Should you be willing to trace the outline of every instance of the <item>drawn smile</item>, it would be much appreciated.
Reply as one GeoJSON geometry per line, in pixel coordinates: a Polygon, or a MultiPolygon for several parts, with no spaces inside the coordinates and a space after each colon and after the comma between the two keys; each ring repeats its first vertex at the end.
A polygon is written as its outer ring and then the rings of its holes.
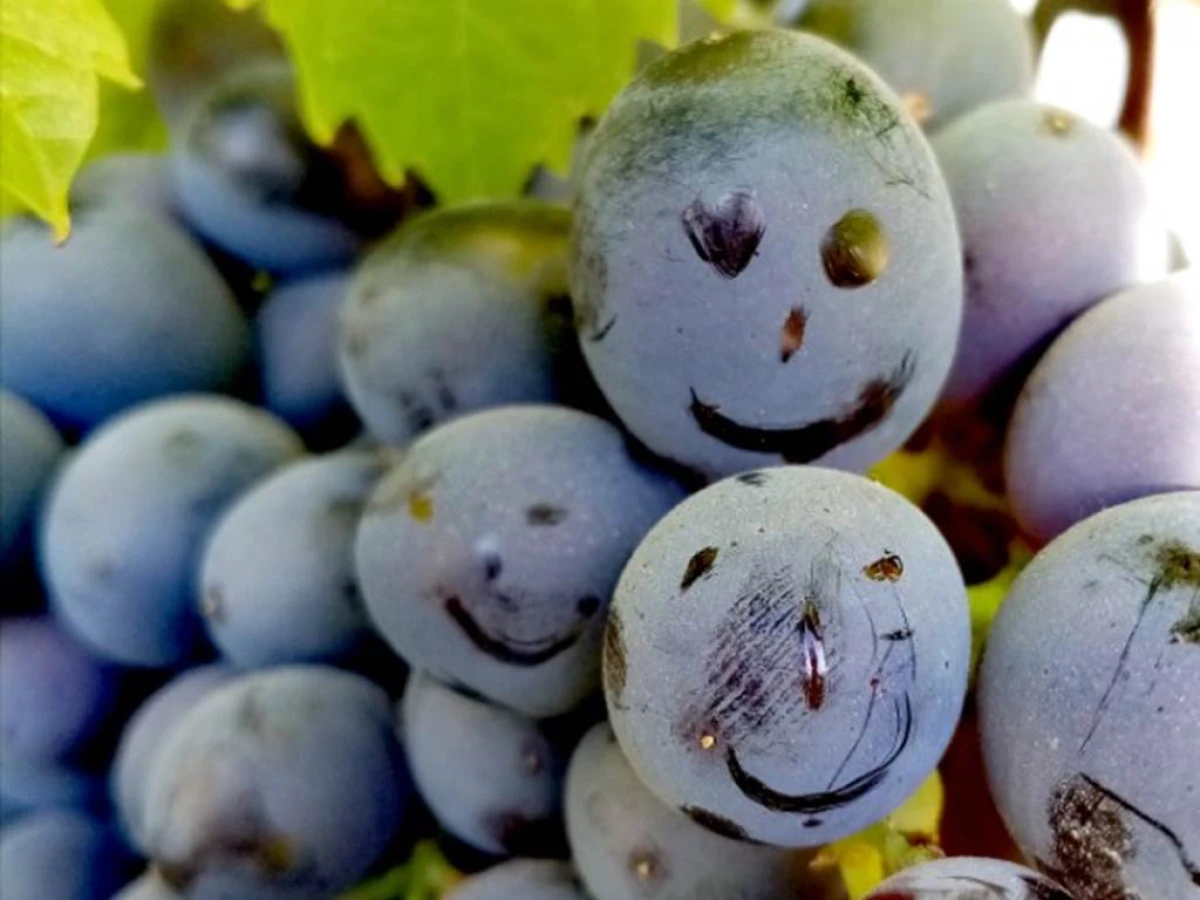
{"type": "Polygon", "coordinates": [[[497,636],[490,633],[478,622],[458,597],[452,596],[445,600],[444,606],[447,613],[471,642],[482,652],[503,663],[524,667],[533,667],[543,664],[573,646],[581,636],[583,629],[580,624],[564,635],[532,641],[517,640],[507,636],[497,636]]]}
{"type": "Polygon", "coordinates": [[[787,462],[797,464],[810,463],[824,456],[841,445],[877,427],[889,414],[911,381],[915,370],[915,361],[912,353],[906,353],[897,369],[886,377],[873,379],[862,387],[856,400],[838,415],[797,426],[769,427],[744,425],[720,413],[720,406],[702,401],[693,388],[690,412],[702,432],[729,446],[746,451],[779,455],[787,462]]]}

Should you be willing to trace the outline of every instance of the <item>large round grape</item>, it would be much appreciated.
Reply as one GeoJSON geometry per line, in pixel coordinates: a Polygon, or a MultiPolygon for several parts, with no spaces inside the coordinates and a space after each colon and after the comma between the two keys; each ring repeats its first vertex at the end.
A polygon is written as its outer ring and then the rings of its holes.
{"type": "Polygon", "coordinates": [[[461,883],[446,896],[445,900],[561,900],[588,900],[579,887],[576,875],[569,864],[548,860],[534,860],[520,859],[498,865],[461,883]]]}
{"type": "Polygon", "coordinates": [[[86,429],[139,402],[166,394],[221,389],[235,378],[249,350],[247,325],[228,287],[198,245],[172,221],[126,204],[102,204],[79,211],[73,218],[73,233],[64,245],[56,246],[47,228],[26,218],[12,219],[0,236],[0,319],[0,383],[30,400],[55,420],[74,428],[86,429]]]}
{"type": "Polygon", "coordinates": [[[143,795],[147,776],[156,753],[175,724],[204,697],[236,676],[229,666],[214,664],[192,669],[177,676],[144,701],[125,726],[112,764],[110,776],[112,799],[127,836],[137,846],[142,846],[143,795]]]}
{"type": "Polygon", "coordinates": [[[210,638],[226,658],[243,669],[288,663],[344,659],[371,635],[353,567],[354,537],[367,496],[386,469],[386,455],[348,451],[296,463],[271,476],[244,494],[216,524],[204,552],[200,570],[201,610],[210,638]]]}
{"type": "Polygon", "coordinates": [[[47,616],[0,619],[0,754],[6,765],[21,762],[51,763],[77,756],[113,717],[121,686],[120,671],[98,660],[47,616]]]}
{"type": "Polygon", "coordinates": [[[1183,489],[1200,489],[1200,272],[1194,271],[1164,281],[1133,288],[1092,308],[1057,339],[1024,386],[1010,424],[1005,454],[1005,477],[1015,517],[1028,535],[1046,542],[1080,519],[1109,506],[1147,495],[1183,489]]]}
{"type": "Polygon", "coordinates": [[[410,664],[531,716],[551,716],[571,709],[598,684],[604,612],[625,561],[648,529],[684,495],[677,483],[642,466],[629,455],[620,431],[601,419],[563,407],[515,406],[473,414],[435,429],[412,446],[399,466],[383,479],[369,501],[356,540],[356,570],[369,613],[382,635],[410,664]]]}
{"type": "MultiPolygon", "coordinates": [[[[62,439],[44,415],[17,395],[0,389],[0,531],[0,565],[6,570],[16,566],[19,557],[27,556],[31,526],[42,492],[64,448],[62,439]]],[[[5,605],[12,603],[11,598],[5,597],[5,605]]]]}
{"type": "Polygon", "coordinates": [[[858,475],[814,467],[788,467],[749,472],[720,482],[686,500],[651,531],[627,564],[615,594],[605,639],[604,678],[612,725],[635,771],[666,804],[720,824],[726,832],[785,846],[816,846],[848,835],[883,817],[913,792],[932,771],[955,730],[966,689],[970,637],[964,582],[949,547],[928,518],[899,495],[858,475]]]}
{"type": "Polygon", "coordinates": [[[567,829],[574,861],[590,895],[597,900],[639,900],[648,896],[661,900],[774,900],[781,897],[806,897],[812,881],[805,860],[799,853],[739,841],[726,821],[692,810],[677,811],[663,805],[643,784],[627,763],[608,724],[596,725],[577,747],[568,770],[566,802],[567,829]]]}
{"type": "Polygon", "coordinates": [[[991,631],[981,673],[979,698],[984,752],[990,786],[1008,826],[1029,857],[1081,898],[1193,898],[1200,895],[1200,624],[1200,490],[1145,498],[1105,511],[1074,526],[1038,554],[1013,587],[991,631]]]}
{"type": "Polygon", "coordinates": [[[629,429],[654,452],[713,477],[779,462],[817,462],[850,470],[867,467],[900,445],[923,419],[941,388],[954,354],[962,305],[961,251],[949,195],[925,138],[891,91],[861,63],[819,38],[781,31],[749,31],[689,45],[654,62],[619,96],[593,135],[584,162],[572,241],[572,285],[582,349],[602,391],[629,429]]]}
{"type": "Polygon", "coordinates": [[[295,105],[293,77],[285,64],[261,62],[234,70],[214,83],[182,118],[171,161],[173,182],[181,214],[196,231],[233,255],[255,267],[292,276],[345,265],[359,249],[360,237],[342,220],[351,214],[345,173],[308,138],[295,105]]]}
{"type": "Polygon", "coordinates": [[[231,399],[193,395],[140,406],[96,431],[68,463],[52,490],[41,536],[41,563],[54,608],[76,632],[104,656],[132,665],[165,666],[186,661],[202,631],[197,613],[197,570],[204,539],[227,504],[245,488],[303,451],[298,438],[273,416],[231,399]]]}
{"type": "Polygon", "coordinates": [[[401,728],[410,769],[417,789],[444,829],[484,853],[497,855],[552,856],[562,845],[560,814],[562,783],[566,765],[565,755],[535,722],[507,710],[464,695],[419,673],[408,681],[401,708],[401,728]]]}
{"type": "Polygon", "coordinates": [[[108,900],[135,872],[133,860],[113,832],[100,823],[77,812],[51,811],[30,816],[0,831],[0,896],[7,900],[108,900]]]}
{"type": "Polygon", "coordinates": [[[555,370],[561,348],[573,339],[564,311],[553,308],[553,301],[566,302],[566,247],[570,218],[565,210],[531,201],[496,204],[479,204],[432,212],[407,223],[371,253],[356,272],[343,310],[339,353],[342,374],[351,402],[370,430],[378,439],[399,444],[455,414],[507,403],[546,401],[556,397],[555,370]]]}
{"type": "Polygon", "coordinates": [[[143,797],[143,837],[149,854],[167,880],[190,898],[274,896],[278,891],[295,898],[329,898],[362,878],[387,846],[403,818],[409,792],[401,750],[392,731],[390,706],[383,691],[356,675],[316,666],[295,666],[248,675],[212,691],[176,723],[152,759],[143,797]]]}
{"type": "Polygon", "coordinates": [[[1032,35],[1025,20],[1008,0],[814,0],[799,21],[797,27],[817,33],[847,48],[879,74],[904,99],[906,105],[931,132],[972,110],[990,101],[1029,95],[1033,89],[1035,64],[1032,35]]]}
{"type": "Polygon", "coordinates": [[[931,861],[906,870],[888,879],[867,895],[866,900],[1072,900],[1071,896],[1048,878],[1028,868],[1006,861],[973,857],[958,857],[931,861]]]}
{"type": "Polygon", "coordinates": [[[1023,377],[1054,335],[1087,307],[1132,283],[1166,275],[1167,233],[1151,212],[1147,184],[1133,151],[1124,139],[1068,112],[1023,100],[989,104],[955,122],[932,139],[950,189],[962,234],[966,280],[964,319],[957,358],[943,396],[953,404],[972,403],[1011,379],[1023,377]]]}
{"type": "Polygon", "coordinates": [[[338,314],[345,298],[349,277],[345,272],[334,272],[285,283],[272,291],[266,298],[255,319],[256,344],[263,405],[299,430],[314,445],[331,446],[352,434],[356,423],[345,399],[339,379],[337,359],[338,314]]]}

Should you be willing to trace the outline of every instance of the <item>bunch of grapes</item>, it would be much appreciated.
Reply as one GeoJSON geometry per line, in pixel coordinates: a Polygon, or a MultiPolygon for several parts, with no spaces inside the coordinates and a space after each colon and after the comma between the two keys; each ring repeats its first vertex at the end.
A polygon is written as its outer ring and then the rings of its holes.
{"type": "Polygon", "coordinates": [[[0,642],[0,896],[4,900],[844,900],[1195,900],[1200,897],[1200,276],[1168,270],[1168,234],[1153,211],[1137,155],[1121,136],[1034,100],[1031,35],[1007,0],[827,0],[784,4],[791,25],[701,38],[648,62],[581,142],[570,184],[537,178],[523,199],[445,206],[418,183],[388,188],[352,131],[318,147],[301,127],[288,60],[262,25],[185,0],[160,15],[150,75],[172,135],[169,154],[101,159],[75,184],[71,240],[59,247],[34,219],[14,217],[0,231],[0,536],[4,583],[0,642]],[[896,825],[927,790],[939,798],[924,827],[896,825]],[[853,856],[873,849],[877,872],[864,883],[853,856]],[[993,628],[980,598],[1005,597],[993,628]],[[940,831],[940,764],[948,792],[940,831]]]}

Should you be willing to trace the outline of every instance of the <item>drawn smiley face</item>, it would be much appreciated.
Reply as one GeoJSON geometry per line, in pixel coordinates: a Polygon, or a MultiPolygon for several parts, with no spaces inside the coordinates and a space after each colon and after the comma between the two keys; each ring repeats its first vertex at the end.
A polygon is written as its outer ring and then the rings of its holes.
{"type": "MultiPolygon", "coordinates": [[[[596,132],[585,166],[576,214],[572,280],[581,344],[601,389],[630,429],[655,452],[714,478],[773,462],[822,463],[852,468],[870,464],[903,442],[931,406],[953,359],[962,307],[961,253],[949,197],[921,132],[870,74],[805,42],[777,37],[741,37],[706,51],[713,56],[743,53],[773,65],[716,68],[722,91],[682,62],[649,73],[631,87],[596,132]]],[[[704,48],[681,51],[699,71],[704,48]]]]}
{"type": "Polygon", "coordinates": [[[660,798],[718,824],[723,833],[789,846],[812,846],[840,838],[884,816],[926,777],[951,735],[964,691],[969,644],[960,578],[952,558],[929,523],[890,494],[885,499],[865,480],[828,470],[791,467],[743,474],[719,483],[694,496],[654,530],[632,558],[618,588],[605,641],[605,685],[611,719],[631,762],[660,798]],[[860,499],[870,512],[852,508],[860,499]]]}

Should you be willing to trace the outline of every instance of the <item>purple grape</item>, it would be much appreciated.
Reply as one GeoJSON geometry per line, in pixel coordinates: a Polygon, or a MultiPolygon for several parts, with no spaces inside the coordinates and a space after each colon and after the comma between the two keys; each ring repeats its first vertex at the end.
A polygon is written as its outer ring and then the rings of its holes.
{"type": "Polygon", "coordinates": [[[592,136],[583,167],[572,242],[572,293],[583,352],[600,388],[627,428],[653,452],[712,478],[782,461],[864,469],[902,444],[929,411],[949,370],[958,333],[962,299],[961,252],[950,198],[928,143],[893,93],[860,62],[819,38],[782,31],[744,31],[722,38],[695,42],[652,63],[618,97],[592,136]]]}
{"type": "Polygon", "coordinates": [[[109,900],[134,872],[133,860],[114,833],[99,822],[73,811],[50,811],[27,817],[0,832],[0,896],[7,900],[109,900]]]}
{"type": "Polygon", "coordinates": [[[962,233],[967,292],[959,351],[943,396],[951,405],[974,404],[999,387],[1014,390],[1048,343],[1070,321],[1099,300],[1138,281],[1164,276],[1166,269],[1166,231],[1151,215],[1148,187],[1134,153],[1124,139],[1073,114],[1025,100],[989,104],[962,118],[932,139],[950,189],[962,233]]]}
{"type": "Polygon", "coordinates": [[[545,717],[569,711],[598,686],[604,612],[624,562],[647,530],[684,495],[679,485],[631,459],[620,431],[600,418],[562,407],[514,406],[476,413],[437,428],[411,446],[402,462],[382,480],[368,503],[356,540],[356,569],[369,614],[382,635],[409,664],[530,716],[545,717]]]}
{"type": "Polygon", "coordinates": [[[1165,281],[1133,288],[1101,303],[1075,322],[1052,346],[1025,384],[1010,425],[1005,456],[1005,476],[1014,514],[1024,530],[1038,541],[1046,542],[1076,522],[1108,506],[1156,493],[1200,488],[1200,273],[1193,271],[1165,281]]]}
{"type": "MultiPolygon", "coordinates": [[[[64,448],[63,441],[47,418],[37,409],[10,391],[0,391],[0,514],[0,564],[6,573],[15,569],[20,561],[27,557],[31,527],[44,488],[64,448]]],[[[4,602],[7,607],[14,600],[6,593],[4,602]]]]}
{"type": "Polygon", "coordinates": [[[605,688],[613,727],[632,767],[664,803],[719,826],[723,833],[786,846],[814,846],[847,836],[883,817],[907,798],[933,770],[956,728],[966,688],[970,638],[964,583],[952,553],[932,523],[904,498],[860,476],[813,466],[752,471],[720,482],[687,499],[652,530],[628,562],[616,591],[604,643],[605,688]]]}
{"type": "Polygon", "coordinates": [[[1106,900],[1200,897],[1200,627],[1200,490],[1145,498],[1104,511],[1070,528],[1039,553],[1015,583],[991,631],[981,671],[979,709],[988,781],[1003,817],[1027,856],[1079,897],[1106,900]]]}

